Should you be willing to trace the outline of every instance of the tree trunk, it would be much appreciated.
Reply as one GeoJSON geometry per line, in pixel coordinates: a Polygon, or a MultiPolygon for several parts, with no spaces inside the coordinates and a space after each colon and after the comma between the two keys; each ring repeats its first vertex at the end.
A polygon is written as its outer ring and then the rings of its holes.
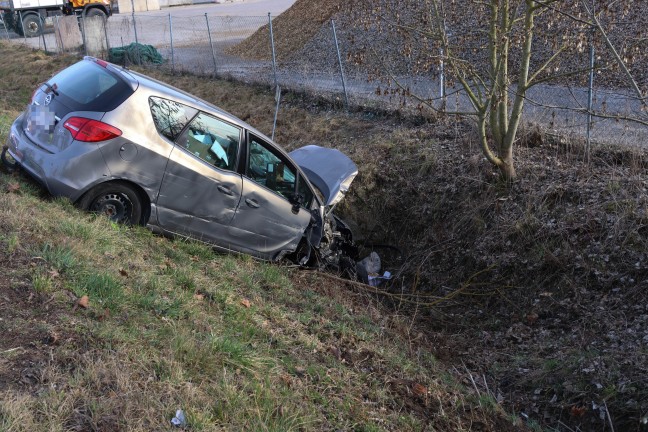
{"type": "Polygon", "coordinates": [[[508,182],[512,182],[516,177],[516,172],[514,164],[513,153],[513,148],[511,145],[507,150],[505,154],[500,156],[501,162],[498,166],[500,172],[503,179],[508,182]]]}

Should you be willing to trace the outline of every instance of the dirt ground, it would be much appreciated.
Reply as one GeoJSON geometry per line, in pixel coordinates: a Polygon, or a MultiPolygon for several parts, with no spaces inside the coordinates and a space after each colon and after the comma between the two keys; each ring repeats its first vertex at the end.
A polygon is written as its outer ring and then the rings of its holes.
{"type": "MultiPolygon", "coordinates": [[[[557,430],[644,430],[648,413],[646,350],[648,346],[648,229],[648,171],[644,152],[597,145],[591,164],[584,163],[584,143],[548,135],[528,124],[515,149],[519,179],[512,185],[503,184],[481,157],[471,125],[450,119],[400,118],[378,114],[373,119],[380,123],[368,131],[347,120],[335,125],[340,130],[329,142],[361,162],[359,175],[344,209],[368,242],[395,245],[405,255],[404,264],[391,270],[403,278],[389,290],[410,295],[386,300],[399,308],[407,303],[409,312],[423,320],[438,358],[477,375],[472,385],[494,394],[509,411],[557,430]]],[[[322,1],[316,15],[306,1],[299,1],[276,21],[276,28],[299,29],[297,38],[276,38],[286,45],[278,52],[309,56],[309,41],[318,26],[341,10],[340,1],[322,1]]],[[[267,36],[264,28],[236,49],[253,57],[267,56],[267,36]]],[[[607,74],[606,85],[618,85],[619,76],[607,74]]],[[[629,15],[628,24],[641,21],[641,17],[629,15]]],[[[644,70],[636,70],[642,82],[644,70]]]]}

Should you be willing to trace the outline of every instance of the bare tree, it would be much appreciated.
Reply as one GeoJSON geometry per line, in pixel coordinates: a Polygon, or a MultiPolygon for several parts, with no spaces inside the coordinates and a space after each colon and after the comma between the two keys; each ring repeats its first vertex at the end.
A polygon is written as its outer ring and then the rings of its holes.
{"type": "MultiPolygon", "coordinates": [[[[475,118],[482,153],[489,162],[498,168],[504,180],[515,179],[514,149],[528,92],[533,86],[553,80],[566,79],[576,73],[583,73],[589,66],[561,63],[560,59],[565,53],[583,52],[587,45],[587,33],[592,24],[587,20],[578,18],[583,12],[578,3],[562,0],[479,0],[465,1],[443,0],[379,0],[372,3],[371,9],[358,13],[367,28],[387,34],[400,45],[397,53],[421,73],[433,69],[433,65],[442,63],[469,101],[471,109],[457,112],[475,118]]],[[[408,91],[398,80],[398,71],[384,66],[392,82],[408,91]]],[[[439,104],[414,93],[415,98],[434,109],[440,109],[439,104]]],[[[389,64],[399,64],[393,57],[389,64]]]]}

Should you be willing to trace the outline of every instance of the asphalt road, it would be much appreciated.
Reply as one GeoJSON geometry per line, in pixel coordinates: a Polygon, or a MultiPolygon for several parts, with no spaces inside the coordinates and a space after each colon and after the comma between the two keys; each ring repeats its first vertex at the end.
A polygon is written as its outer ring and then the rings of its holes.
{"type": "Polygon", "coordinates": [[[292,6],[296,0],[244,0],[240,1],[217,4],[209,3],[186,6],[182,6],[167,8],[157,11],[139,12],[135,14],[138,16],[160,16],[158,15],[177,17],[189,17],[207,14],[211,16],[267,16],[268,12],[273,16],[279,15],[284,11],[292,6]]]}

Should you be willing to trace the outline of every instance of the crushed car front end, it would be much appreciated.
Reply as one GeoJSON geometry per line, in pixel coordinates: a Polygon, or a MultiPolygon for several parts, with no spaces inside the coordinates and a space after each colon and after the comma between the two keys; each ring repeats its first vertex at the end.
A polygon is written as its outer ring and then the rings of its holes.
{"type": "Polygon", "coordinates": [[[335,207],[345,196],[358,172],[357,166],[350,158],[337,150],[313,145],[309,145],[290,152],[290,156],[305,174],[311,184],[317,191],[321,206],[314,213],[309,232],[305,237],[309,247],[307,251],[299,260],[302,265],[332,270],[349,275],[354,274],[358,253],[358,249],[354,243],[352,231],[344,221],[334,214],[335,207]]]}

